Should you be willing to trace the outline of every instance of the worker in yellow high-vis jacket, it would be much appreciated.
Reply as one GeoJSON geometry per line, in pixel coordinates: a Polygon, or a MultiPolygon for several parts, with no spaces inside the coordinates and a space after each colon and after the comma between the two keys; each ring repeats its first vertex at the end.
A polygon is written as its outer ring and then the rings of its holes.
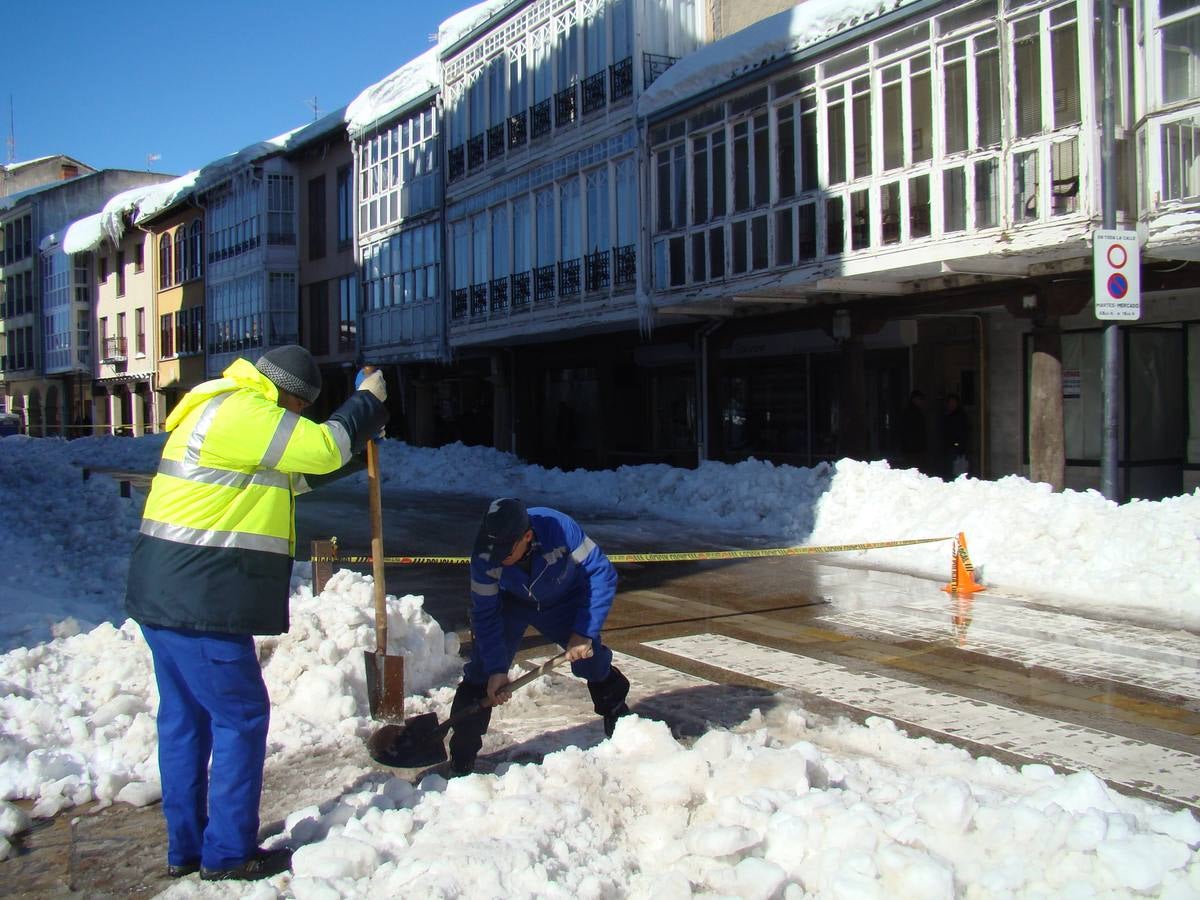
{"type": "Polygon", "coordinates": [[[170,434],[145,504],[142,524],[131,555],[126,601],[127,613],[140,624],[152,653],[160,698],[158,717],[159,764],[168,837],[167,872],[176,878],[198,871],[204,880],[264,878],[288,868],[288,851],[266,852],[258,847],[259,808],[270,704],[252,636],[287,632],[290,577],[295,549],[294,503],[296,494],[308,489],[305,476],[331,474],[345,466],[388,421],[383,373],[374,370],[323,425],[299,415],[321,392],[321,372],[306,349],[292,344],[267,351],[255,364],[239,358],[219,378],[201,384],[186,394],[165,421],[170,434]]]}

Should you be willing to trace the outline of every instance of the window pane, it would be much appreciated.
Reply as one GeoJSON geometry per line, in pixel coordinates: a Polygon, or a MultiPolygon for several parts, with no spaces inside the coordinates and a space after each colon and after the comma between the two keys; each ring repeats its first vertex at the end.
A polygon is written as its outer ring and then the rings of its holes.
{"type": "Polygon", "coordinates": [[[744,220],[731,223],[731,270],[733,274],[740,274],[746,272],[748,263],[747,254],[747,233],[746,222],[744,220]]]}
{"type": "Polygon", "coordinates": [[[1075,139],[1051,145],[1051,215],[1064,215],[1078,212],[1079,172],[1077,145],[1075,139]]]}
{"type": "Polygon", "coordinates": [[[1015,24],[1014,29],[1015,106],[1017,113],[1017,136],[1027,136],[1038,133],[1042,128],[1042,112],[1040,58],[1040,37],[1037,18],[1030,18],[1015,24]]]}
{"type": "Polygon", "coordinates": [[[1038,152],[1034,150],[1014,156],[1013,164],[1013,222],[1034,220],[1038,217],[1037,202],[1037,188],[1038,152]]]}
{"type": "Polygon", "coordinates": [[[885,78],[891,76],[894,80],[882,88],[882,114],[883,168],[887,170],[901,167],[904,163],[903,140],[903,113],[902,86],[899,80],[901,67],[897,65],[890,68],[885,74],[885,78]]]}
{"type": "Polygon", "coordinates": [[[838,102],[830,105],[827,110],[827,126],[829,154],[828,166],[829,170],[829,185],[838,184],[846,181],[846,132],[844,108],[844,103],[838,102]]]}
{"type": "Polygon", "coordinates": [[[1200,95],[1200,15],[1190,18],[1162,28],[1163,61],[1163,81],[1162,86],[1164,103],[1192,99],[1200,95]]]}
{"type": "Polygon", "coordinates": [[[833,197],[826,200],[826,255],[835,255],[843,252],[845,243],[844,230],[844,224],[843,201],[841,197],[833,197]]]}
{"type": "Polygon", "coordinates": [[[868,177],[872,171],[871,150],[871,102],[868,88],[870,83],[869,78],[861,78],[854,81],[855,94],[853,102],[854,178],[868,177]]]}
{"type": "Polygon", "coordinates": [[[996,158],[977,162],[974,169],[975,183],[975,225],[976,229],[998,226],[999,204],[999,162],[996,158]]]}
{"type": "Polygon", "coordinates": [[[976,41],[977,53],[975,60],[976,86],[976,104],[978,128],[976,147],[992,146],[1000,143],[1002,114],[1001,109],[1000,61],[998,49],[994,45],[995,37],[993,33],[990,38],[993,43],[992,48],[979,52],[980,39],[976,41]]]}
{"type": "Polygon", "coordinates": [[[797,212],[797,226],[798,252],[797,257],[799,261],[815,259],[817,251],[816,228],[816,205],[811,203],[799,206],[797,212]]]}
{"type": "Polygon", "coordinates": [[[817,150],[817,118],[815,97],[810,95],[801,98],[800,148],[801,164],[801,191],[815,190],[818,185],[817,150]]]}
{"type": "Polygon", "coordinates": [[[693,224],[701,224],[707,221],[709,216],[708,203],[708,165],[707,136],[692,140],[692,167],[694,175],[693,206],[693,224]]]}
{"type": "Polygon", "coordinates": [[[786,209],[776,212],[775,234],[774,238],[775,266],[789,265],[793,263],[794,252],[793,209],[786,209]]]}
{"type": "Polygon", "coordinates": [[[851,212],[852,216],[851,249],[855,250],[867,248],[870,244],[870,206],[869,193],[866,189],[851,193],[851,212]]]}
{"type": "Polygon", "coordinates": [[[952,153],[964,151],[967,145],[967,123],[968,119],[966,74],[965,63],[960,59],[945,66],[944,78],[945,100],[944,131],[945,135],[945,152],[952,153]]]}
{"type": "Polygon", "coordinates": [[[668,247],[670,270],[670,287],[679,286],[685,284],[685,277],[684,240],[683,236],[670,238],[668,247]]]}
{"type": "Polygon", "coordinates": [[[709,231],[709,254],[710,274],[712,278],[717,279],[724,277],[725,273],[725,251],[724,228],[714,228],[709,231]]]}
{"type": "Polygon", "coordinates": [[[734,126],[733,137],[733,159],[734,199],[733,208],[735,212],[749,208],[750,202],[750,195],[749,124],[744,121],[734,126]]]}
{"type": "Polygon", "coordinates": [[[909,84],[910,88],[912,159],[914,163],[929,160],[932,156],[932,119],[931,76],[927,70],[911,76],[909,84]]]}
{"type": "Polygon", "coordinates": [[[794,196],[796,192],[795,159],[795,126],[792,106],[788,105],[779,109],[777,113],[777,129],[778,133],[777,150],[778,187],[780,199],[794,196]]]}
{"type": "Polygon", "coordinates": [[[679,143],[673,149],[673,187],[674,195],[673,226],[677,228],[684,227],[687,221],[686,216],[688,196],[687,192],[686,149],[684,143],[679,143]]]}
{"type": "Polygon", "coordinates": [[[966,230],[965,170],[960,167],[943,172],[943,231],[948,233],[966,230]]]}
{"type": "Polygon", "coordinates": [[[712,134],[712,180],[711,184],[712,192],[712,217],[724,216],[726,211],[727,179],[725,137],[724,131],[712,134]]]}
{"type": "Polygon", "coordinates": [[[911,239],[926,237],[931,233],[930,194],[930,178],[927,174],[908,179],[909,201],[909,226],[911,239]]]}
{"type": "Polygon", "coordinates": [[[881,226],[882,226],[881,237],[884,244],[898,243],[901,235],[900,182],[894,182],[881,186],[880,191],[881,226]]]}
{"type": "Polygon", "coordinates": [[[1077,33],[1075,23],[1055,29],[1052,33],[1051,43],[1054,110],[1054,126],[1058,128],[1080,123],[1079,71],[1078,60],[1077,33]]]}
{"type": "Polygon", "coordinates": [[[707,241],[705,232],[699,231],[691,234],[692,262],[692,282],[701,282],[707,279],[706,255],[707,241]]]}
{"type": "Polygon", "coordinates": [[[758,206],[770,203],[770,185],[769,176],[770,164],[768,116],[765,114],[754,117],[754,205],[758,206]]]}
{"type": "Polygon", "coordinates": [[[767,216],[763,215],[754,218],[751,223],[751,265],[754,270],[766,269],[769,264],[768,255],[767,222],[767,216]]]}

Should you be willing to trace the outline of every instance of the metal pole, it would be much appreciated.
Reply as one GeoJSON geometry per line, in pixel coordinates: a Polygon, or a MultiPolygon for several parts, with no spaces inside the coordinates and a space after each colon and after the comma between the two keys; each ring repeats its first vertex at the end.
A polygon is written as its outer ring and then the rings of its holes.
{"type": "MultiPolygon", "coordinates": [[[[1117,74],[1113,0],[1099,0],[1101,7],[1101,51],[1104,69],[1101,132],[1101,155],[1102,229],[1116,228],[1115,89],[1117,74]]],[[[1103,345],[1103,437],[1101,463],[1101,492],[1106,498],[1117,502],[1121,500],[1118,477],[1120,392],[1121,369],[1120,362],[1120,332],[1118,324],[1110,323],[1105,327],[1103,345]]]]}

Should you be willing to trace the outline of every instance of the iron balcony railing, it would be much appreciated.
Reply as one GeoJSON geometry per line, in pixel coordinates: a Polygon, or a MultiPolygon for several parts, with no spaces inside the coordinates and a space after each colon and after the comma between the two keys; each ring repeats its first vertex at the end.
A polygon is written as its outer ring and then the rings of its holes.
{"type": "Polygon", "coordinates": [[[501,123],[488,129],[487,134],[487,154],[489,161],[503,156],[505,152],[505,124],[501,123]]]}
{"type": "Polygon", "coordinates": [[[507,277],[501,277],[490,280],[489,289],[490,310],[492,314],[502,314],[508,311],[508,291],[509,283],[507,277]]]}
{"type": "Polygon", "coordinates": [[[632,68],[632,56],[626,58],[610,66],[610,101],[614,103],[631,96],[633,91],[632,68]]]}
{"type": "Polygon", "coordinates": [[[582,80],[581,86],[583,99],[582,104],[582,113],[586,115],[604,107],[607,102],[606,86],[607,78],[607,73],[602,70],[582,80]]]}
{"type": "Polygon", "coordinates": [[[467,145],[467,165],[468,169],[473,170],[481,166],[484,161],[484,134],[479,134],[469,139],[467,145]]]}
{"type": "Polygon", "coordinates": [[[632,288],[636,283],[636,245],[631,244],[612,249],[613,261],[613,283],[615,288],[632,288]]]}
{"type": "Polygon", "coordinates": [[[555,295],[555,265],[551,264],[534,268],[534,304],[542,304],[553,300],[555,295]]]}
{"type": "Polygon", "coordinates": [[[521,311],[529,308],[531,297],[531,274],[528,270],[510,275],[511,289],[511,303],[513,311],[521,311]]]}
{"type": "Polygon", "coordinates": [[[453,288],[450,293],[451,301],[451,314],[453,319],[457,320],[466,318],[468,309],[469,297],[469,289],[465,288],[453,288]]]}
{"type": "Polygon", "coordinates": [[[508,133],[508,147],[511,149],[525,144],[528,138],[527,125],[527,113],[523,111],[509,117],[507,121],[508,133]]]}
{"type": "Polygon", "coordinates": [[[578,294],[580,290],[580,276],[581,262],[579,258],[566,260],[558,262],[558,281],[559,297],[565,297],[578,294]]]}
{"type": "Polygon", "coordinates": [[[680,58],[667,55],[643,52],[644,70],[644,85],[648,87],[680,58]]]}
{"type": "Polygon", "coordinates": [[[607,289],[610,285],[610,252],[606,250],[598,250],[593,253],[584,255],[584,269],[585,291],[590,292],[595,292],[607,289]]]}
{"type": "Polygon", "coordinates": [[[536,140],[550,133],[552,127],[551,122],[551,99],[547,98],[535,104],[530,109],[530,138],[536,140]]]}
{"type": "Polygon", "coordinates": [[[123,336],[107,337],[102,339],[101,361],[105,363],[119,362],[127,360],[127,338],[123,336]]]}
{"type": "Polygon", "coordinates": [[[466,170],[466,164],[465,149],[464,145],[459,145],[449,150],[448,154],[447,177],[451,182],[463,176],[466,170]]]}
{"type": "Polygon", "coordinates": [[[576,85],[573,84],[555,94],[555,127],[560,128],[576,121],[578,117],[578,106],[576,85]]]}
{"type": "Polygon", "coordinates": [[[478,283],[470,285],[470,314],[472,318],[483,316],[487,310],[487,283],[478,283]]]}

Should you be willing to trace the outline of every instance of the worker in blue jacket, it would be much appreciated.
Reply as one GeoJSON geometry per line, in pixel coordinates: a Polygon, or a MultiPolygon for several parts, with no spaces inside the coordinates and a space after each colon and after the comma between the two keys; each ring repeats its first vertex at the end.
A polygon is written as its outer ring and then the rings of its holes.
{"type": "MultiPolygon", "coordinates": [[[[508,673],[524,632],[529,625],[565,649],[574,674],[586,680],[596,714],[603,717],[606,736],[612,737],[617,718],[630,713],[626,701],[630,683],[612,663],[612,651],[601,642],[600,634],[614,599],[618,575],[606,556],[569,515],[547,507],[527,507],[517,498],[501,498],[491,502],[478,531],[471,560],[473,648],[452,705],[451,716],[486,697],[492,705],[501,705],[510,698],[508,673]]],[[[490,705],[456,723],[449,744],[452,775],[462,775],[472,771],[492,714],[490,705]]]]}

